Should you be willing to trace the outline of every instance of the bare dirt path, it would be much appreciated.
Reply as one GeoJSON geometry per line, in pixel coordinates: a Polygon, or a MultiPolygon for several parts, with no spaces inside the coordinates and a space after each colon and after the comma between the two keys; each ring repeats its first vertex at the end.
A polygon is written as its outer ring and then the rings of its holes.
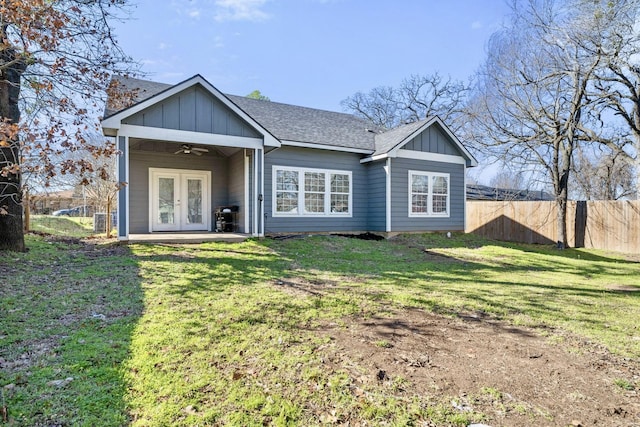
{"type": "Polygon", "coordinates": [[[615,381],[630,377],[637,381],[640,371],[638,362],[615,356],[593,343],[567,336],[552,335],[555,339],[546,338],[533,330],[509,326],[472,315],[460,318],[450,318],[414,309],[397,312],[388,317],[358,318],[345,319],[346,323],[326,325],[322,331],[333,339],[325,348],[327,363],[349,370],[357,385],[392,384],[400,395],[439,395],[454,396],[449,403],[459,411],[480,411],[488,416],[482,423],[493,426],[640,426],[640,397],[635,390],[627,390],[615,381]]]}

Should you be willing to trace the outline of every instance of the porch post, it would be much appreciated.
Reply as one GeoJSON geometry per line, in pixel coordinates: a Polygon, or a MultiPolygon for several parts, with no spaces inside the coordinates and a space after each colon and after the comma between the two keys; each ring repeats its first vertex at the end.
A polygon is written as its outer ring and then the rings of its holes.
{"type": "Polygon", "coordinates": [[[244,233],[249,233],[250,230],[251,218],[250,202],[251,198],[250,191],[251,187],[250,182],[251,173],[250,175],[250,155],[248,150],[244,149],[243,157],[244,179],[244,227],[243,229],[244,233]]]}
{"type": "Polygon", "coordinates": [[[118,174],[118,182],[125,184],[119,191],[118,196],[118,240],[127,241],[129,233],[129,185],[129,138],[126,136],[118,136],[117,139],[118,139],[117,143],[120,153],[117,158],[118,174]]]}
{"type": "Polygon", "coordinates": [[[255,149],[253,158],[254,182],[254,204],[255,208],[253,214],[253,224],[252,235],[260,237],[264,236],[264,170],[264,150],[260,149],[255,149]]]}
{"type": "Polygon", "coordinates": [[[259,227],[259,236],[264,238],[265,226],[265,218],[264,201],[265,197],[264,178],[264,149],[259,150],[259,173],[260,187],[259,204],[260,208],[259,227]]]}

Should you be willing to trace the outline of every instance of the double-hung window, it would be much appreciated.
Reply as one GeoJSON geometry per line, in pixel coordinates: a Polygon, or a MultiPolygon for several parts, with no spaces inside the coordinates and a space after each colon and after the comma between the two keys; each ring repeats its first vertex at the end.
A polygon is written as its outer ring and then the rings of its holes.
{"type": "Polygon", "coordinates": [[[352,175],[350,171],[345,171],[274,166],[273,170],[274,184],[274,201],[273,212],[274,216],[351,216],[352,208],[352,175]]]}
{"type": "Polygon", "coordinates": [[[450,174],[418,171],[409,171],[409,217],[448,217],[450,208],[450,174]]]}

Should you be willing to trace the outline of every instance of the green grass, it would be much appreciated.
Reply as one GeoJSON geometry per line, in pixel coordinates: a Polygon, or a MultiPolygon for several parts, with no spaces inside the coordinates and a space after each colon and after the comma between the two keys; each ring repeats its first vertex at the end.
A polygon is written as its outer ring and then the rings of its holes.
{"type": "Polygon", "coordinates": [[[39,215],[32,215],[30,218],[30,230],[36,232],[80,238],[88,237],[93,234],[93,217],[71,217],[61,216],[39,215]]]}
{"type": "MultiPolygon", "coordinates": [[[[456,411],[450,404],[451,396],[412,395],[408,384],[358,384],[344,367],[324,363],[321,348],[331,345],[331,340],[317,329],[328,322],[340,323],[352,315],[373,316],[394,308],[417,307],[447,315],[478,313],[515,324],[554,330],[552,338],[566,331],[608,347],[611,351],[633,358],[640,358],[640,341],[636,322],[640,314],[640,264],[624,260],[621,256],[586,250],[557,251],[549,247],[502,244],[468,236],[415,235],[377,242],[337,237],[310,237],[297,239],[249,241],[239,244],[210,243],[198,245],[132,245],[126,248],[96,246],[90,250],[71,244],[48,243],[39,237],[29,236],[30,253],[5,256],[0,267],[3,279],[0,306],[0,384],[8,411],[9,425],[100,425],[104,426],[279,425],[325,425],[365,419],[369,424],[410,425],[429,420],[436,425],[465,425],[482,420],[483,414],[456,411]],[[309,282],[321,292],[292,292],[287,283],[309,282]],[[52,383],[69,378],[74,379],[60,387],[52,383]]],[[[478,395],[498,400],[498,390],[478,389],[478,395]]],[[[387,347],[382,340],[373,345],[387,347]]]]}

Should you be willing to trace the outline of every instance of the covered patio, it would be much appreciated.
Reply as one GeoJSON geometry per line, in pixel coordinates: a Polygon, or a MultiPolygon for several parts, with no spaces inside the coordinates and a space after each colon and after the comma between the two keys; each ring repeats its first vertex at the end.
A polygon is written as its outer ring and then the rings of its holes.
{"type": "Polygon", "coordinates": [[[115,137],[120,154],[118,161],[118,179],[126,185],[120,190],[118,200],[118,239],[126,241],[157,241],[169,239],[180,241],[201,241],[235,239],[239,236],[260,236],[264,235],[263,212],[263,171],[265,146],[279,147],[279,142],[241,109],[200,76],[195,76],[185,82],[166,88],[144,100],[107,116],[102,124],[105,135],[115,137]],[[233,227],[219,226],[218,212],[228,213],[233,219],[233,227]],[[224,237],[229,233],[235,237],[224,237]]]}
{"type": "Polygon", "coordinates": [[[193,244],[209,242],[218,242],[239,243],[244,241],[251,237],[249,234],[239,233],[198,232],[167,232],[163,233],[139,234],[129,234],[128,243],[150,243],[183,244],[193,244]]]}

